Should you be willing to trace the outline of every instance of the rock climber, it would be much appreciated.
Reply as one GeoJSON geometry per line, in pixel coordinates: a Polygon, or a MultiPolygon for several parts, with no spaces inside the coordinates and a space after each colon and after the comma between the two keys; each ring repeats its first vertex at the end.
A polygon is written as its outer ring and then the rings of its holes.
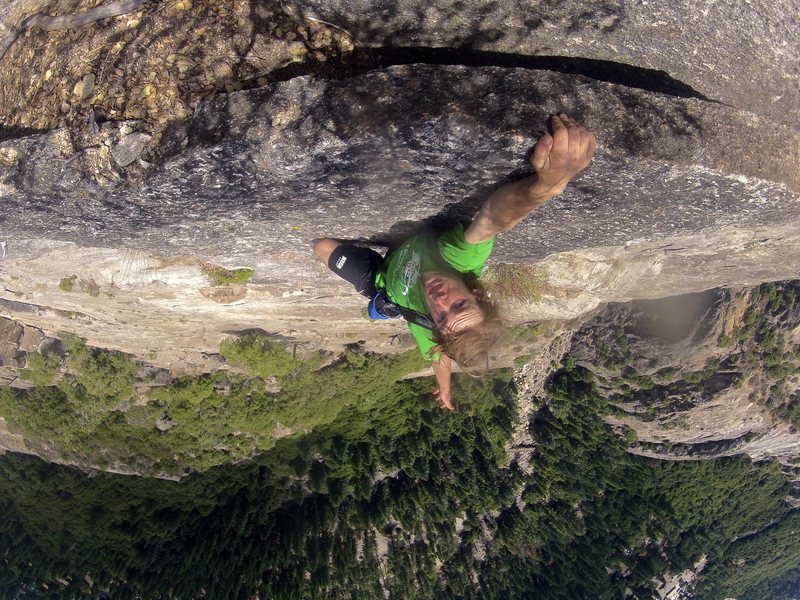
{"type": "Polygon", "coordinates": [[[316,240],[313,253],[332,271],[352,284],[358,292],[370,299],[369,312],[371,319],[403,316],[423,355],[431,361],[437,385],[433,395],[443,408],[453,410],[450,382],[453,360],[467,373],[474,374],[488,363],[488,352],[501,336],[502,324],[496,306],[492,303],[478,278],[492,250],[495,236],[512,228],[531,212],[564,190],[571,179],[589,165],[596,148],[595,135],[566,114],[560,113],[548,119],[545,132],[536,143],[530,158],[535,174],[504,185],[491,194],[467,228],[459,225],[435,238],[425,234],[414,236],[384,257],[373,250],[348,244],[329,238],[316,240]]]}

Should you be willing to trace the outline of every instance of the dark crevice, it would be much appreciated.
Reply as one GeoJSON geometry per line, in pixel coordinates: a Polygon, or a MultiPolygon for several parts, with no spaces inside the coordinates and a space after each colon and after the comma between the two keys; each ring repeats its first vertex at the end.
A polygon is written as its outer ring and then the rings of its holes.
{"type": "Polygon", "coordinates": [[[47,133],[48,129],[42,129],[22,127],[13,126],[11,127],[6,127],[0,126],[0,142],[2,142],[27,136],[37,134],[47,133]]]}
{"type": "MultiPolygon", "coordinates": [[[[244,81],[243,89],[263,88],[264,78],[270,83],[277,83],[308,75],[325,79],[343,79],[358,76],[368,72],[393,66],[410,64],[455,65],[474,67],[520,68],[534,70],[543,70],[583,76],[593,79],[681,98],[692,98],[719,103],[662,71],[609,61],[575,57],[551,56],[535,56],[457,48],[407,47],[385,48],[358,48],[346,55],[325,61],[312,60],[292,64],[259,77],[244,81]]],[[[0,127],[0,142],[40,133],[46,133],[47,129],[39,129],[15,127],[0,127]]]]}
{"type": "MultiPolygon", "coordinates": [[[[456,65],[476,67],[486,67],[521,68],[535,70],[545,70],[588,77],[592,79],[682,98],[693,98],[715,102],[688,85],[670,76],[666,72],[610,61],[574,57],[552,56],[534,56],[457,48],[404,47],[400,48],[359,48],[337,61],[296,63],[270,73],[266,78],[271,82],[280,82],[306,75],[332,79],[353,77],[374,70],[399,65],[419,63],[437,65],[456,65]]],[[[245,83],[246,89],[260,86],[253,80],[245,83]]]]}

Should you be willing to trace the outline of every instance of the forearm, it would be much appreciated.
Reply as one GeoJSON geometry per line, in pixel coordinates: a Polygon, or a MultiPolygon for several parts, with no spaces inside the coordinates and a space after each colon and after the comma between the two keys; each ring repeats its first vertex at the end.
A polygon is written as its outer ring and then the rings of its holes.
{"type": "Polygon", "coordinates": [[[534,210],[562,191],[542,184],[536,174],[526,178],[506,184],[497,189],[486,201],[476,217],[467,233],[467,241],[474,243],[490,238],[498,233],[512,228],[534,210]]]}
{"type": "Polygon", "coordinates": [[[596,140],[591,131],[579,125],[565,113],[551,116],[548,122],[548,132],[542,135],[536,143],[530,160],[536,174],[527,178],[502,186],[491,195],[465,233],[466,241],[473,244],[484,242],[500,232],[512,228],[531,212],[551,198],[563,192],[570,180],[589,164],[596,148],[596,140]]]}
{"type": "Polygon", "coordinates": [[[437,389],[440,391],[449,395],[450,387],[451,371],[452,371],[450,358],[441,353],[439,361],[434,361],[432,365],[437,384],[437,389]]]}
{"type": "Polygon", "coordinates": [[[537,175],[533,175],[523,179],[503,185],[491,195],[480,212],[485,212],[493,225],[501,230],[510,229],[534,210],[555,196],[563,191],[563,189],[554,189],[541,184],[537,175]]]}

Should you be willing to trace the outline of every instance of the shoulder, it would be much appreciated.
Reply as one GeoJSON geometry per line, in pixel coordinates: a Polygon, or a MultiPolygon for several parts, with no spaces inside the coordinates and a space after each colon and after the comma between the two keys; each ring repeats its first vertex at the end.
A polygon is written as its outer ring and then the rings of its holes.
{"type": "Polygon", "coordinates": [[[475,244],[468,242],[465,238],[464,227],[460,224],[440,235],[437,241],[439,253],[444,260],[459,272],[474,272],[479,275],[483,266],[493,250],[494,238],[475,244]]]}
{"type": "MultiPolygon", "coordinates": [[[[408,323],[409,329],[416,342],[423,357],[427,360],[431,360],[430,352],[436,345],[433,339],[432,332],[425,328],[419,326],[412,323],[408,323]]],[[[438,354],[433,357],[435,361],[438,357],[438,354]]]]}

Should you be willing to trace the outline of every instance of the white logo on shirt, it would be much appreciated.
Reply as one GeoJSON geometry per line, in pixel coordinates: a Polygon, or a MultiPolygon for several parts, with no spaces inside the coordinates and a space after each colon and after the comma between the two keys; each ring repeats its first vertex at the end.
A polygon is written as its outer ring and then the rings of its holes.
{"type": "Polygon", "coordinates": [[[342,256],[337,260],[336,265],[336,269],[341,269],[344,265],[346,262],[347,258],[346,256],[342,256]]]}
{"type": "Polygon", "coordinates": [[[407,296],[410,289],[416,284],[419,279],[420,273],[421,256],[418,252],[413,252],[411,258],[404,268],[401,277],[401,282],[404,286],[401,292],[403,296],[407,296]]]}

